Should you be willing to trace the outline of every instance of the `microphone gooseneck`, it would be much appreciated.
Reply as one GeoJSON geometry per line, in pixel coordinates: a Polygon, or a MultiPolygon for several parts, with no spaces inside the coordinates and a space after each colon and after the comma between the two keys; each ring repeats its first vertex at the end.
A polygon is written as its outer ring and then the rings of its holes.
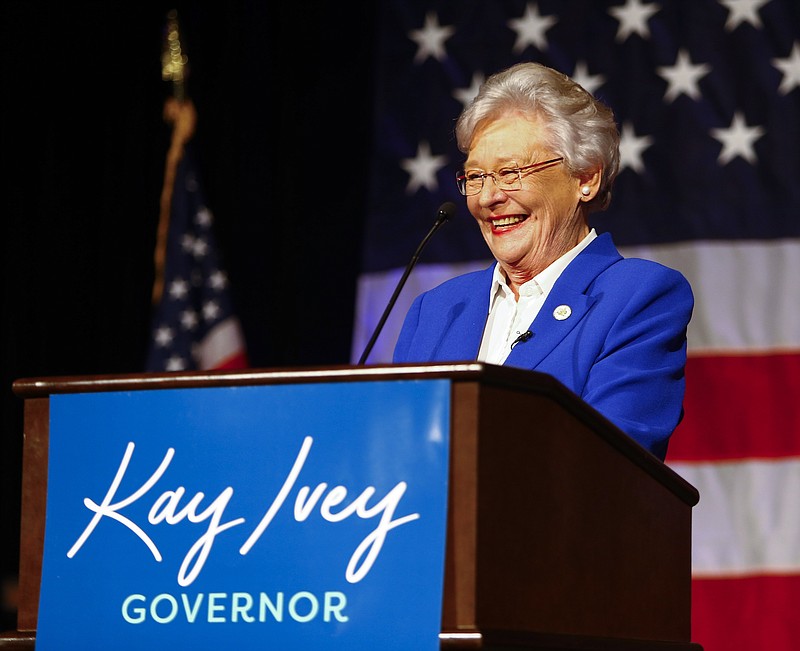
{"type": "Polygon", "coordinates": [[[422,251],[430,239],[441,226],[455,215],[456,211],[456,205],[449,201],[444,203],[439,207],[435,221],[433,225],[421,242],[406,267],[367,345],[358,362],[358,365],[363,365],[366,361],[375,344],[380,333],[406,281],[417,261],[422,251]]]}

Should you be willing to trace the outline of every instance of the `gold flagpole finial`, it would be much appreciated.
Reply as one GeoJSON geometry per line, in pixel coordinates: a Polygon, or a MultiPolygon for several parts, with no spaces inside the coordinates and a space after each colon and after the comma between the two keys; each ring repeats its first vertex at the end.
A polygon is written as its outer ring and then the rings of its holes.
{"type": "Polygon", "coordinates": [[[185,95],[185,82],[188,75],[188,57],[183,51],[177,11],[173,9],[168,13],[162,52],[162,79],[172,83],[174,96],[179,100],[183,100],[185,95]]]}
{"type": "Polygon", "coordinates": [[[186,143],[193,137],[196,123],[196,114],[194,106],[186,92],[186,80],[188,76],[188,57],[183,51],[176,9],[167,13],[167,19],[162,57],[162,80],[172,83],[171,95],[166,101],[164,108],[164,119],[172,128],[171,143],[166,157],[164,178],[160,200],[160,212],[154,256],[154,281],[152,295],[152,304],[157,305],[162,297],[164,289],[164,277],[168,234],[173,191],[178,165],[183,156],[186,143]]]}

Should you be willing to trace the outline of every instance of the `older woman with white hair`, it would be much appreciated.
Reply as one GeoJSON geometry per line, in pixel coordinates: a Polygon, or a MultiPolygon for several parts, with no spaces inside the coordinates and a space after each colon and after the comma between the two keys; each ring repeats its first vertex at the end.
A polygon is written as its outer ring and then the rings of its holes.
{"type": "Polygon", "coordinates": [[[490,77],[456,123],[456,137],[466,160],[455,180],[496,262],[487,269],[459,276],[416,298],[406,317],[393,357],[396,363],[475,360],[529,369],[553,376],[663,461],[669,438],[682,417],[686,352],[686,331],[693,307],[692,291],[682,274],[651,261],[622,258],[608,233],[598,235],[588,222],[590,212],[607,208],[619,163],[619,136],[612,111],[564,74],[535,63],[521,63],[490,77]]]}

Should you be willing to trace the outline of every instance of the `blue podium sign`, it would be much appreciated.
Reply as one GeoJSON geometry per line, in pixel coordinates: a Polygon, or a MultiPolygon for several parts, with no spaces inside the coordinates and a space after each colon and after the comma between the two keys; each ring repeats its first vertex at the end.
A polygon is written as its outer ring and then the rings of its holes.
{"type": "Polygon", "coordinates": [[[50,441],[45,541],[36,651],[68,650],[255,649],[351,651],[355,649],[438,650],[442,600],[448,476],[450,383],[447,379],[284,385],[53,395],[50,400],[50,441]]]}

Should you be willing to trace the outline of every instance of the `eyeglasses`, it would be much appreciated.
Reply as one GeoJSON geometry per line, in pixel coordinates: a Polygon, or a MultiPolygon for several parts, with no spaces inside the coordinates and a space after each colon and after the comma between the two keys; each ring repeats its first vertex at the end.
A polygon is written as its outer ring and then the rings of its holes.
{"type": "Polygon", "coordinates": [[[491,173],[476,169],[461,170],[456,173],[456,182],[460,193],[465,196],[470,196],[478,194],[482,191],[485,179],[490,176],[498,189],[505,191],[518,190],[522,189],[522,183],[523,173],[530,174],[540,171],[564,160],[563,156],[545,161],[521,167],[514,164],[491,173]]]}

